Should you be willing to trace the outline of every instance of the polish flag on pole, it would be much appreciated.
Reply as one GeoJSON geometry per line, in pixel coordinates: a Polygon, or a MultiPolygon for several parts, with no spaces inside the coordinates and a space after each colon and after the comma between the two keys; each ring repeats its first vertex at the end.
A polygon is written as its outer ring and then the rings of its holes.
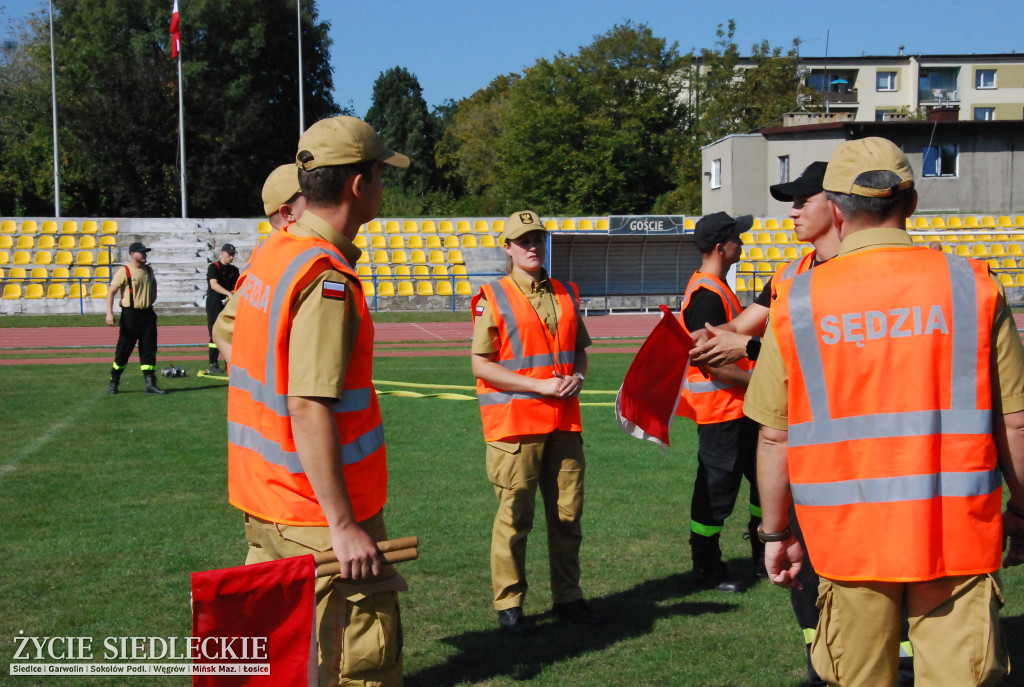
{"type": "Polygon", "coordinates": [[[617,421],[623,431],[636,438],[655,442],[665,449],[669,444],[669,426],[675,414],[688,365],[692,341],[667,306],[661,305],[662,317],[641,347],[629,369],[617,395],[615,409],[617,421]]]}
{"type": "Polygon", "coordinates": [[[175,0],[173,7],[169,32],[171,36],[171,58],[176,60],[179,54],[181,37],[180,35],[178,2],[175,0]]]}

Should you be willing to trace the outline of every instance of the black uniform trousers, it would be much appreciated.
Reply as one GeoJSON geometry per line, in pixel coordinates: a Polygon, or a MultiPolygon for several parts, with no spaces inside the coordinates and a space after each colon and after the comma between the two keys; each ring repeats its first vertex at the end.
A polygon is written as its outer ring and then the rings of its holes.
{"type": "Polygon", "coordinates": [[[733,509],[742,480],[745,476],[750,485],[750,504],[760,512],[760,501],[756,479],[756,454],[759,426],[749,418],[744,417],[719,423],[698,425],[698,467],[691,504],[691,519],[694,532],[704,536],[712,536],[718,533],[733,509]]]}
{"type": "Polygon", "coordinates": [[[142,371],[150,371],[155,368],[157,347],[157,315],[151,307],[142,309],[126,307],[121,312],[119,336],[115,352],[114,367],[119,370],[126,366],[137,342],[138,344],[142,371]]]}
{"type": "Polygon", "coordinates": [[[212,334],[212,330],[217,319],[225,306],[226,299],[227,298],[211,290],[206,297],[206,313],[208,325],[209,339],[209,362],[211,366],[216,365],[219,359],[219,350],[213,342],[212,334]]]}

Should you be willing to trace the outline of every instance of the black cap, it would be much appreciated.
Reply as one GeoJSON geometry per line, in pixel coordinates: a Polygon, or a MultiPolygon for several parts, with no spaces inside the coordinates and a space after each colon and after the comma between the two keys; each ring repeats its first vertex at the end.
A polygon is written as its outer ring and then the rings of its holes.
{"type": "Polygon", "coordinates": [[[781,202],[792,202],[795,197],[810,197],[822,192],[824,179],[828,163],[821,161],[817,161],[809,165],[795,181],[770,186],[770,192],[772,197],[781,202]]]}
{"type": "Polygon", "coordinates": [[[740,234],[750,230],[753,224],[753,216],[747,215],[734,218],[724,212],[717,212],[705,216],[696,222],[694,234],[697,246],[702,252],[706,253],[714,249],[717,244],[725,243],[734,238],[739,238],[740,234]]]}
{"type": "Polygon", "coordinates": [[[232,256],[236,255],[236,250],[234,246],[229,243],[225,243],[221,248],[221,252],[227,253],[232,256]]]}
{"type": "Polygon", "coordinates": [[[151,249],[144,246],[144,244],[140,242],[133,242],[130,246],[129,253],[147,253],[151,251],[151,249]]]}

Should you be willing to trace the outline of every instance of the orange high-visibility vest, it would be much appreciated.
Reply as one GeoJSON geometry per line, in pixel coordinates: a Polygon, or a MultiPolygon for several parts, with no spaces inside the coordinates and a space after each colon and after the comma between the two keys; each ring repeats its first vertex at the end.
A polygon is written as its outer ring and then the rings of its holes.
{"type": "MultiPolygon", "coordinates": [[[[699,424],[712,424],[737,419],[743,416],[742,406],[746,388],[714,379],[706,379],[696,366],[689,366],[683,384],[680,400],[675,415],[687,417],[699,424]]],[[[700,288],[706,288],[720,297],[726,313],[727,321],[734,319],[742,309],[734,292],[716,276],[710,273],[697,271],[691,277],[687,286],[679,316],[679,321],[688,335],[692,335],[685,322],[683,314],[693,295],[700,288]]],[[[753,369],[753,363],[745,358],[734,363],[743,370],[753,369]]]]}
{"type": "MultiPolygon", "coordinates": [[[[486,298],[495,319],[501,344],[495,363],[524,376],[548,380],[553,374],[572,375],[575,369],[575,349],[579,319],[578,296],[575,285],[570,282],[572,295],[560,281],[549,280],[560,310],[559,319],[554,336],[541,320],[527,298],[509,276],[483,286],[471,303],[475,319],[477,301],[482,297],[486,298]]],[[[513,392],[501,390],[478,378],[477,390],[481,411],[485,441],[497,441],[514,436],[549,433],[555,430],[582,431],[578,398],[559,398],[528,392],[513,392]]]]}
{"type": "Polygon", "coordinates": [[[991,337],[998,294],[985,264],[926,249],[900,246],[876,248],[845,255],[781,283],[771,318],[788,376],[788,469],[797,516],[819,575],[835,580],[920,581],[949,576],[987,573],[999,568],[1001,545],[1001,480],[993,438],[990,372],[991,337]]]}
{"type": "Polygon", "coordinates": [[[812,268],[814,259],[816,252],[813,251],[779,267],[774,274],[771,280],[772,289],[771,295],[773,301],[777,296],[778,286],[781,282],[786,281],[812,268]]]}
{"type": "Polygon", "coordinates": [[[254,260],[233,296],[239,300],[232,341],[231,372],[228,397],[229,501],[245,512],[277,523],[307,526],[326,526],[326,518],[298,457],[288,407],[289,333],[300,292],[327,269],[336,269],[352,278],[327,292],[310,294],[310,298],[330,297],[354,299],[360,314],[359,330],[343,386],[342,397],[333,406],[344,468],[345,481],[356,519],[362,521],[378,513],[386,501],[387,472],[384,436],[377,396],[371,382],[373,326],[357,276],[337,248],[317,237],[297,237],[283,229],[265,239],[258,258],[254,260]]]}

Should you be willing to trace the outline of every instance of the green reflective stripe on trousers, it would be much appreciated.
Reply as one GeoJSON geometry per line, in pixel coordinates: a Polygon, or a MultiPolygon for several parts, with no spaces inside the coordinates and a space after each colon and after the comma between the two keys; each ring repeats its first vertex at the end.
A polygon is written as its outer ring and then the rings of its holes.
{"type": "Polygon", "coordinates": [[[712,537],[722,532],[723,526],[704,525],[695,521],[691,520],[691,531],[696,534],[707,537],[712,537]]]}
{"type": "Polygon", "coordinates": [[[762,511],[761,507],[751,504],[750,507],[750,513],[753,517],[762,518],[762,511]]]}
{"type": "Polygon", "coordinates": [[[815,637],[816,628],[803,628],[802,631],[805,644],[809,646],[813,643],[814,635],[815,637]]]}
{"type": "Polygon", "coordinates": [[[212,349],[216,349],[217,347],[215,343],[210,342],[208,345],[208,347],[212,349]]]}
{"type": "Polygon", "coordinates": [[[115,361],[112,365],[114,370],[121,370],[125,369],[126,366],[119,366],[115,361]]]}
{"type": "Polygon", "coordinates": [[[144,372],[149,371],[154,371],[155,367],[151,365],[140,365],[140,369],[144,372]]]}
{"type": "Polygon", "coordinates": [[[908,640],[900,642],[900,657],[913,657],[914,653],[912,643],[908,640]]]}

